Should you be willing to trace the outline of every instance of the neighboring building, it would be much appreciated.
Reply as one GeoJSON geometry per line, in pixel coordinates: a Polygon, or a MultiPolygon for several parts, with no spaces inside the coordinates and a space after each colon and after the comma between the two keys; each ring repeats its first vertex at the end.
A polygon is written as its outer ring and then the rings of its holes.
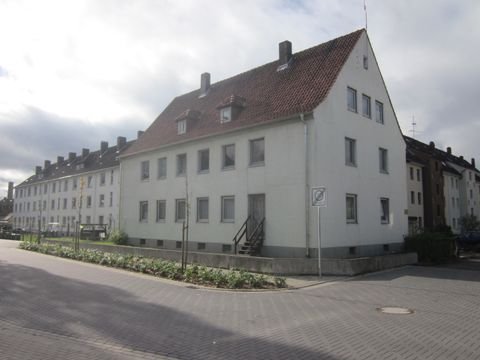
{"type": "Polygon", "coordinates": [[[20,184],[15,188],[14,211],[14,227],[32,231],[58,231],[64,234],[73,234],[77,222],[84,224],[105,224],[111,229],[118,227],[119,202],[119,166],[118,155],[132,144],[123,137],[118,137],[116,146],[109,147],[108,142],[102,141],[99,150],[91,153],[88,149],[83,149],[81,155],[71,152],[67,159],[59,156],[56,163],[52,164],[49,160],[45,160],[44,167],[36,166],[35,174],[20,184]]]}
{"type": "Polygon", "coordinates": [[[8,182],[8,186],[7,197],[3,198],[0,202],[0,217],[4,217],[12,213],[13,211],[13,182],[8,182]]]}
{"type": "Polygon", "coordinates": [[[433,141],[428,145],[404,135],[407,145],[407,152],[419,159],[424,164],[423,171],[424,215],[425,221],[424,226],[429,229],[444,225],[449,225],[454,233],[461,233],[460,218],[466,215],[473,215],[480,218],[480,188],[478,180],[480,173],[476,168],[474,159],[469,162],[464,160],[463,156],[454,156],[449,146],[446,152],[436,148],[433,141]]]}
{"type": "Polygon", "coordinates": [[[250,230],[260,223],[264,224],[262,255],[280,257],[318,256],[317,235],[318,231],[317,210],[311,206],[311,188],[317,186],[327,187],[328,207],[321,210],[321,231],[322,257],[342,257],[380,254],[403,248],[403,236],[408,232],[407,221],[405,144],[387,91],[366,32],[361,30],[292,55],[290,42],[286,41],[280,44],[278,60],[213,84],[208,73],[202,75],[200,89],[175,98],[137,141],[120,158],[122,170],[121,191],[121,228],[128,233],[131,243],[171,249],[181,248],[182,226],[189,212],[189,250],[232,253],[232,239],[249,217],[250,230]]]}
{"type": "Polygon", "coordinates": [[[424,212],[423,177],[423,169],[424,167],[423,162],[407,149],[407,153],[406,157],[407,161],[407,191],[408,213],[408,220],[409,234],[414,234],[422,230],[424,225],[423,221],[424,217],[424,212]]]}

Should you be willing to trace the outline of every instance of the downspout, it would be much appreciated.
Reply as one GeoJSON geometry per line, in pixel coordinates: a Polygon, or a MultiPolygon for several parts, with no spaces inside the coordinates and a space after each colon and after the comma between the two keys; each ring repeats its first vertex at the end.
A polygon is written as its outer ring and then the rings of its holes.
{"type": "Polygon", "coordinates": [[[310,198],[309,193],[310,193],[309,174],[309,157],[308,134],[308,128],[307,123],[304,117],[304,113],[300,113],[300,119],[303,123],[304,127],[304,139],[305,171],[305,257],[310,258],[310,229],[309,206],[309,202],[310,198]]]}

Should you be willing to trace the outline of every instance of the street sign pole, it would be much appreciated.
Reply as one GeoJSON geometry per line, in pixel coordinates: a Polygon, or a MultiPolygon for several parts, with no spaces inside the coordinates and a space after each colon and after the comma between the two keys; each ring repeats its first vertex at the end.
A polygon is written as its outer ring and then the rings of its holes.
{"type": "Polygon", "coordinates": [[[318,271],[319,277],[322,277],[321,258],[321,219],[320,212],[321,214],[320,208],[322,207],[318,206],[317,205],[318,215],[318,232],[317,236],[318,240],[318,271]]]}
{"type": "Polygon", "coordinates": [[[327,207],[327,191],[326,187],[312,187],[312,206],[317,207],[318,229],[317,233],[318,249],[318,274],[320,278],[322,276],[321,259],[321,212],[320,207],[327,207]]]}

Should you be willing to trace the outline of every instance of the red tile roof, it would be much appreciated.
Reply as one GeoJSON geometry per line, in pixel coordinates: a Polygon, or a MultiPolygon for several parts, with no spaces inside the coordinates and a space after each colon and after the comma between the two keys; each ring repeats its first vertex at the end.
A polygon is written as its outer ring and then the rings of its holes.
{"type": "Polygon", "coordinates": [[[146,131],[121,157],[155,149],[162,146],[209,135],[217,134],[298,114],[311,112],[324,100],[356,43],[364,30],[358,30],[350,34],[335,39],[303,51],[293,54],[293,60],[287,69],[278,72],[279,60],[264,65],[222,81],[212,84],[206,96],[199,98],[200,90],[196,90],[175,98],[156,119],[146,131]],[[245,99],[244,106],[236,118],[230,122],[221,124],[218,107],[228,99],[245,99]],[[186,134],[177,135],[176,120],[188,110],[201,112],[199,118],[188,123],[186,134]]]}

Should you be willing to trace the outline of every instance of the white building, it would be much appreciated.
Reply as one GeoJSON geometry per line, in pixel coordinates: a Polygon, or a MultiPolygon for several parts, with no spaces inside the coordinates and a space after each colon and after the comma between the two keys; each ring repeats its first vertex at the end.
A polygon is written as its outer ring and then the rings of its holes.
{"type": "Polygon", "coordinates": [[[175,98],[146,131],[121,157],[121,228],[127,232],[132,243],[172,249],[181,247],[182,226],[188,214],[190,250],[232,253],[234,237],[249,217],[249,234],[260,224],[264,224],[263,243],[260,252],[264,256],[287,257],[318,256],[318,233],[317,210],[311,206],[311,187],[326,186],[328,207],[321,209],[320,239],[323,257],[341,257],[380,254],[401,248],[407,230],[407,220],[405,144],[387,91],[366,32],[361,30],[292,55],[290,42],[281,42],[278,60],[210,85],[210,74],[203,74],[200,89],[175,98]]]}
{"type": "Polygon", "coordinates": [[[102,141],[100,150],[92,152],[84,148],[79,156],[75,153],[69,153],[68,159],[58,156],[56,164],[46,160],[43,168],[37,165],[35,174],[20,184],[15,188],[14,209],[14,227],[30,231],[56,231],[63,234],[73,234],[77,222],[84,224],[101,224],[108,225],[109,229],[118,228],[119,200],[119,166],[118,155],[132,144],[123,137],[118,137],[116,146],[109,147],[107,142],[102,141]]]}

